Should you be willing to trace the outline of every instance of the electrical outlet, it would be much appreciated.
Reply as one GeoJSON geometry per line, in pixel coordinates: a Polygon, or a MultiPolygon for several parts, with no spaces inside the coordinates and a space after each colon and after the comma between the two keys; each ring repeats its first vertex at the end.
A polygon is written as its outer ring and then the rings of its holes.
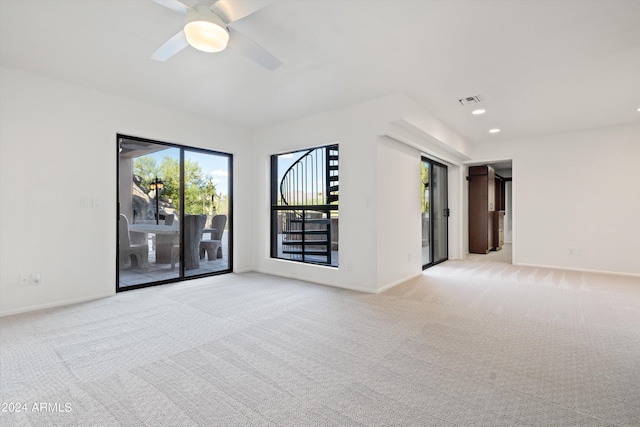
{"type": "Polygon", "coordinates": [[[19,286],[31,286],[32,280],[31,274],[29,273],[21,273],[19,277],[19,286]]]}
{"type": "Polygon", "coordinates": [[[347,269],[348,271],[352,271],[352,263],[353,262],[349,261],[347,263],[347,269]]]}
{"type": "Polygon", "coordinates": [[[574,253],[577,257],[578,256],[582,255],[582,250],[578,248],[574,249],[574,253]]]}
{"type": "Polygon", "coordinates": [[[41,275],[38,271],[37,273],[32,273],[31,278],[31,283],[33,286],[37,286],[42,284],[41,279],[41,275]]]}

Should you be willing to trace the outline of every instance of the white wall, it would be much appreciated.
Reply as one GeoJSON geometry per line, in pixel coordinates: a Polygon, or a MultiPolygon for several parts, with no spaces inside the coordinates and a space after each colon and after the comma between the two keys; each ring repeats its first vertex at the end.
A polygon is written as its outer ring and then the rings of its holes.
{"type": "Polygon", "coordinates": [[[377,143],[377,168],[378,172],[376,206],[379,225],[377,231],[377,286],[379,290],[386,288],[421,272],[421,244],[422,228],[420,198],[421,190],[421,153],[415,149],[385,136],[377,143]]]}
{"type": "Polygon", "coordinates": [[[247,197],[242,197],[253,184],[251,157],[247,148],[248,131],[144,104],[111,96],[6,68],[0,68],[0,269],[0,314],[4,315],[111,295],[115,292],[116,249],[116,134],[120,133],[234,153],[234,182],[236,195],[234,220],[236,233],[235,264],[236,271],[252,268],[252,258],[236,248],[249,246],[252,239],[252,201],[247,197]],[[41,272],[42,286],[18,287],[19,274],[41,272]],[[81,208],[81,198],[97,201],[96,208],[81,208]]]}
{"type": "Polygon", "coordinates": [[[513,182],[515,263],[520,264],[633,274],[640,275],[640,176],[637,172],[640,161],[640,124],[602,129],[534,137],[477,145],[473,152],[473,158],[510,158],[514,159],[513,182]],[[581,255],[568,255],[568,248],[580,249],[581,255]]]}

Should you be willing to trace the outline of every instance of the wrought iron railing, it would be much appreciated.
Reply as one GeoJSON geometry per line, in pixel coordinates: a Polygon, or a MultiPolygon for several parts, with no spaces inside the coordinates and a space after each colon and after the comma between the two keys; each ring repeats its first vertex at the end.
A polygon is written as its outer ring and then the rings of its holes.
{"type": "Polygon", "coordinates": [[[335,265],[332,248],[338,243],[332,240],[333,222],[338,219],[332,217],[332,212],[337,211],[338,206],[334,205],[322,207],[316,206],[291,205],[274,208],[273,213],[277,219],[280,239],[279,244],[279,255],[285,256],[289,259],[305,262],[331,265],[335,265]]]}
{"type": "Polygon", "coordinates": [[[284,174],[279,186],[280,200],[280,205],[327,205],[336,202],[338,198],[339,177],[338,172],[338,145],[333,145],[309,150],[290,166],[284,174]]]}

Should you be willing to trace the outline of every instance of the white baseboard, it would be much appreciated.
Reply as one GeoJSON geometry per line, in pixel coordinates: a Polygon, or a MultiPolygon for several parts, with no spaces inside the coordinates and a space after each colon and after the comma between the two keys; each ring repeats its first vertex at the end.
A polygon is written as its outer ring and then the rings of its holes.
{"type": "Polygon", "coordinates": [[[357,291],[365,293],[377,293],[377,291],[365,288],[346,285],[338,284],[326,281],[318,280],[311,280],[294,275],[283,274],[279,272],[275,272],[263,269],[258,269],[253,271],[272,276],[293,279],[305,282],[321,285],[344,289],[357,291]]]}
{"type": "Polygon", "coordinates": [[[40,310],[85,302],[115,296],[115,291],[112,293],[92,296],[59,301],[36,305],[10,310],[0,311],[0,317],[4,317],[19,314],[40,310]]]}
{"type": "Polygon", "coordinates": [[[621,272],[612,271],[604,270],[597,270],[580,268],[576,268],[564,266],[544,265],[525,263],[513,263],[513,265],[530,267],[539,268],[545,268],[552,269],[573,271],[586,273],[601,274],[606,274],[611,275],[631,277],[640,278],[640,274],[621,272]]]}
{"type": "Polygon", "coordinates": [[[233,273],[237,274],[241,274],[246,273],[256,272],[257,270],[249,268],[245,268],[243,269],[234,269],[233,273]]]}
{"type": "Polygon", "coordinates": [[[418,273],[408,277],[399,280],[386,285],[379,289],[378,289],[376,293],[381,293],[398,285],[413,279],[422,275],[423,273],[422,271],[418,273]]]}
{"type": "Polygon", "coordinates": [[[370,293],[379,294],[400,284],[415,278],[421,276],[422,272],[413,275],[390,283],[376,290],[355,286],[346,285],[317,280],[310,280],[293,275],[283,274],[279,272],[274,272],[262,269],[254,270],[254,271],[272,276],[288,278],[321,285],[356,291],[366,293],[370,293]]]}

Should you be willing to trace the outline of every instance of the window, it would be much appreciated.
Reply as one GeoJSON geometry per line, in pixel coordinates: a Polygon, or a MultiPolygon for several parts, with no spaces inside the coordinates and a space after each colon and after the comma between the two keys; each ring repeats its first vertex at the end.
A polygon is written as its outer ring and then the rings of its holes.
{"type": "Polygon", "coordinates": [[[271,257],[301,262],[333,266],[338,267],[339,231],[339,152],[337,144],[271,156],[271,257]]]}
{"type": "Polygon", "coordinates": [[[232,215],[231,178],[232,156],[228,154],[153,141],[118,134],[118,246],[117,287],[118,291],[177,281],[190,277],[199,277],[232,271],[232,215]]]}

